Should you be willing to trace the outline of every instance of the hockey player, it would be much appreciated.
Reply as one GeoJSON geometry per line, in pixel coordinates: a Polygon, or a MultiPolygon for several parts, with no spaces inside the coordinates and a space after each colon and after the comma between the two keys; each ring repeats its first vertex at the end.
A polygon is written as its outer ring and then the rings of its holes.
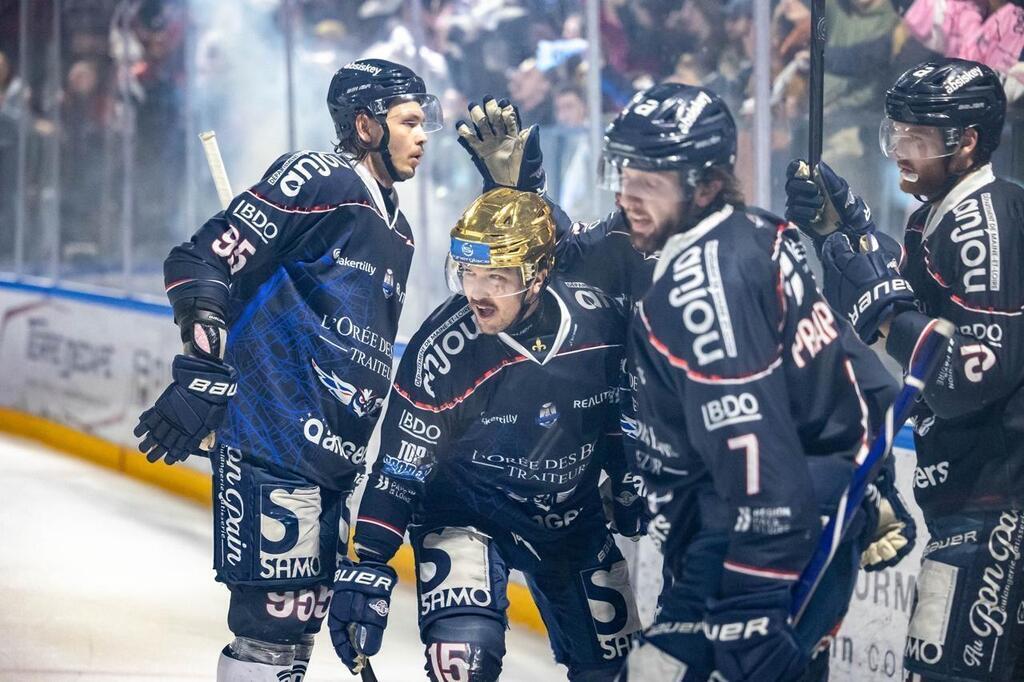
{"type": "MultiPolygon", "coordinates": [[[[617,210],[604,220],[591,225],[574,225],[559,241],[558,268],[600,286],[614,296],[636,301],[647,291],[660,249],[675,232],[686,229],[727,204],[744,213],[763,229],[775,229],[784,221],[754,208],[745,208],[731,169],[735,150],[735,127],[721,99],[706,89],[666,83],[638,93],[607,130],[604,152],[604,184],[616,191],[617,210]]],[[[544,175],[515,168],[516,161],[523,167],[530,160],[524,155],[494,152],[514,148],[514,140],[524,137],[515,121],[510,125],[511,105],[484,100],[484,108],[470,108],[471,125],[459,125],[460,134],[478,167],[495,168],[490,176],[522,179],[544,175]],[[503,145],[493,139],[508,130],[512,131],[503,145]]],[[[896,392],[895,383],[876,357],[840,318],[835,322],[844,351],[849,354],[876,429],[896,392]]],[[[870,545],[862,561],[878,569],[896,562],[912,548],[912,521],[901,506],[893,488],[886,485],[886,496],[873,498],[887,513],[879,528],[877,542],[870,545]]],[[[808,650],[842,618],[850,594],[855,566],[837,564],[826,576],[837,599],[828,603],[815,602],[811,621],[806,621],[802,639],[808,650]]],[[[833,512],[838,491],[849,479],[849,466],[843,461],[831,472],[834,462],[819,457],[817,483],[829,478],[833,488],[821,492],[823,514],[833,512]]],[[[642,450],[640,466],[656,466],[642,450]]],[[[827,670],[827,656],[817,656],[818,666],[827,670]]],[[[856,554],[854,542],[845,547],[850,557],[856,554]]],[[[680,640],[684,648],[692,645],[693,637],[680,640]]],[[[654,526],[655,535],[665,530],[654,526]]]]}
{"type": "Polygon", "coordinates": [[[836,214],[840,230],[825,240],[821,249],[826,294],[836,309],[848,315],[865,341],[884,336],[886,352],[907,368],[917,340],[938,316],[952,321],[959,329],[936,376],[925,388],[914,421],[917,462],[914,492],[931,534],[922,565],[905,648],[904,667],[913,681],[985,680],[999,682],[1024,679],[1024,559],[1022,555],[1024,533],[1024,280],[1015,269],[1024,258],[1024,189],[995,176],[989,159],[1000,142],[1007,100],[999,77],[985,65],[957,59],[939,59],[911,68],[887,91],[880,136],[883,152],[898,163],[901,190],[925,201],[910,218],[904,235],[905,257],[897,267],[897,249],[862,250],[862,237],[880,239],[864,202],[824,163],[817,168],[820,185],[798,176],[793,164],[787,189],[789,214],[813,235],[819,213],[836,214]]]}
{"type": "Polygon", "coordinates": [[[347,64],[334,75],[326,98],[338,138],[336,153],[301,151],[280,156],[256,185],[234,198],[227,209],[208,220],[188,242],[173,249],[165,263],[166,288],[185,347],[172,363],[173,383],[141,417],[135,432],[148,459],[172,464],[196,452],[205,434],[216,429],[218,447],[209,453],[214,475],[215,571],[231,592],[227,623],[235,637],[219,657],[217,680],[301,680],[328,603],[336,556],[345,554],[348,530],[347,500],[364,463],[366,446],[390,383],[393,347],[413,250],[413,234],[398,207],[394,184],[414,177],[425,147],[427,133],[441,128],[440,104],[411,69],[384,60],[366,59],[347,64]]]}
{"type": "Polygon", "coordinates": [[[868,411],[843,336],[845,329],[818,292],[797,237],[785,221],[744,205],[732,171],[736,129],[728,109],[716,95],[702,88],[673,86],[672,97],[638,95],[609,129],[602,179],[616,189],[636,244],[662,249],[651,287],[637,306],[631,339],[637,386],[637,461],[656,513],[649,530],[662,549],[671,579],[654,624],[644,632],[644,644],[630,655],[623,679],[725,680],[768,682],[822,674],[807,670],[812,651],[846,611],[862,545],[873,538],[879,505],[868,504],[859,522],[868,537],[853,533],[837,554],[826,581],[797,629],[790,621],[791,587],[811,555],[821,528],[820,514],[834,512],[839,492],[849,480],[856,459],[867,451],[868,411]]]}
{"type": "MultiPolygon", "coordinates": [[[[597,481],[603,467],[614,482],[625,467],[619,424],[619,385],[624,357],[623,311],[599,290],[553,276],[554,226],[549,207],[538,194],[499,188],[476,199],[453,229],[448,269],[455,296],[438,308],[415,334],[401,360],[382,429],[380,451],[360,505],[354,537],[359,562],[342,561],[328,620],[338,656],[351,668],[357,655],[348,636],[350,627],[365,654],[375,653],[380,645],[396,573],[386,564],[402,543],[408,527],[416,559],[419,618],[428,678],[436,682],[487,682],[499,679],[505,647],[508,570],[522,569],[547,628],[556,659],[567,666],[574,682],[612,679],[640,626],[624,561],[606,525],[597,481]]],[[[624,505],[615,520],[620,533],[639,534],[638,505],[624,505]]],[[[619,489],[615,494],[628,500],[634,491],[619,489]]]]}

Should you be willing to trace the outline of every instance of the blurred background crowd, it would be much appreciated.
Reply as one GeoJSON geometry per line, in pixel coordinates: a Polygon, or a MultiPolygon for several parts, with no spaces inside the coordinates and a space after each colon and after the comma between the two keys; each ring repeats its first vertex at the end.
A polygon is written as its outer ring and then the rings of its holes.
{"type": "MultiPolygon", "coordinates": [[[[594,219],[612,203],[596,186],[594,136],[637,90],[665,80],[706,85],[726,97],[741,129],[738,170],[751,199],[754,176],[755,33],[766,30],[770,45],[770,208],[781,210],[785,163],[806,151],[808,46],[811,34],[809,0],[769,0],[769,27],[754,22],[754,0],[0,0],[0,271],[119,288],[130,294],[159,294],[161,261],[171,246],[185,238],[218,207],[196,134],[215,128],[236,191],[256,181],[266,166],[290,148],[330,149],[332,128],[323,100],[331,74],[341,65],[360,56],[392,59],[415,67],[444,104],[446,129],[430,138],[427,161],[416,180],[400,188],[403,205],[428,256],[416,260],[439,265],[450,225],[479,189],[479,178],[455,141],[453,123],[463,117],[467,103],[488,94],[512,98],[526,123],[541,125],[550,192],[574,218],[594,219]]],[[[909,206],[877,144],[884,90],[902,70],[936,53],[979,60],[1005,74],[1011,112],[996,167],[1013,178],[1024,178],[1024,6],[1017,0],[827,0],[824,155],[873,206],[884,228],[898,234],[909,206]]],[[[422,312],[406,316],[416,324],[444,292],[438,266],[420,276],[422,312]]]]}

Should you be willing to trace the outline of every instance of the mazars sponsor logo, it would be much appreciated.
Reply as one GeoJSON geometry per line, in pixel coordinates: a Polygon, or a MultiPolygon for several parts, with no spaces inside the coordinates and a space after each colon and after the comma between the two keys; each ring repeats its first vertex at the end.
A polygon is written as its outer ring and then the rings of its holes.
{"type": "Polygon", "coordinates": [[[432,445],[436,445],[441,435],[441,431],[440,427],[434,424],[428,424],[422,419],[404,409],[403,410],[399,420],[399,428],[405,433],[415,438],[432,445]]]}
{"type": "Polygon", "coordinates": [[[757,399],[753,394],[744,392],[738,395],[726,395],[703,404],[701,409],[705,426],[709,432],[726,426],[747,422],[761,420],[761,416],[757,399]]]}
{"type": "Polygon", "coordinates": [[[308,417],[303,424],[303,434],[307,441],[330,452],[348,459],[353,465],[361,465],[365,460],[365,445],[357,447],[355,443],[344,440],[340,437],[331,433],[327,426],[321,420],[314,417],[308,417]]]}
{"type": "Polygon", "coordinates": [[[267,184],[274,185],[280,181],[280,188],[283,194],[288,197],[296,197],[303,186],[315,173],[323,177],[329,177],[333,169],[339,168],[343,165],[340,159],[332,154],[321,152],[301,152],[290,157],[280,169],[270,176],[267,184]]]}
{"type": "Polygon", "coordinates": [[[415,386],[422,386],[431,397],[436,397],[431,385],[437,374],[446,375],[451,371],[451,358],[462,352],[467,342],[479,337],[479,331],[470,313],[470,309],[467,307],[460,310],[427,337],[417,354],[416,371],[414,380],[415,386]]]}
{"type": "Polygon", "coordinates": [[[988,541],[987,548],[992,561],[985,567],[981,577],[981,584],[969,612],[969,621],[972,630],[979,638],[1000,637],[1004,634],[1008,615],[1008,599],[1019,577],[1016,573],[1016,563],[1020,557],[1023,533],[1021,527],[1021,513],[1017,511],[1008,511],[1001,514],[997,526],[991,531],[988,541]]]}
{"type": "Polygon", "coordinates": [[[996,291],[1000,290],[999,243],[998,224],[991,202],[990,193],[983,193],[981,206],[978,199],[971,198],[962,202],[953,209],[956,225],[950,234],[951,241],[959,246],[959,256],[963,268],[962,283],[966,293],[996,291]]]}
{"type": "Polygon", "coordinates": [[[980,67],[975,67],[957,76],[947,79],[943,84],[943,88],[946,94],[949,95],[954,93],[973,80],[982,76],[982,71],[980,67]]]}
{"type": "Polygon", "coordinates": [[[914,487],[921,489],[936,485],[942,484],[947,480],[949,471],[949,461],[943,461],[939,463],[916,468],[914,478],[914,487]]]}
{"type": "Polygon", "coordinates": [[[737,354],[734,333],[723,287],[717,254],[718,240],[711,240],[703,245],[695,245],[683,251],[672,263],[672,278],[676,285],[670,290],[668,300],[671,306],[681,309],[682,320],[687,331],[693,334],[692,350],[698,364],[702,366],[727,357],[734,358],[737,354]]]}

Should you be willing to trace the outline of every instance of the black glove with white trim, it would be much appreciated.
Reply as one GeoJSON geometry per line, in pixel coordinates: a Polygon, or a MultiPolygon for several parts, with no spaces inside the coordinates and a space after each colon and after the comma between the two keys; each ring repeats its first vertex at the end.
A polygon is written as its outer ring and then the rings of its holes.
{"type": "Polygon", "coordinates": [[[142,413],[133,434],[142,439],[139,448],[151,463],[163,458],[166,464],[172,464],[185,459],[192,453],[199,450],[199,445],[206,435],[220,426],[224,418],[228,401],[237,392],[237,371],[223,362],[177,354],[172,363],[172,382],[158,398],[153,407],[142,413]]]}
{"type": "Polygon", "coordinates": [[[397,573],[385,563],[369,560],[356,563],[346,557],[339,562],[335,577],[332,601],[329,612],[328,625],[333,645],[338,656],[351,671],[357,672],[360,667],[359,657],[375,655],[379,652],[390,608],[391,594],[397,582],[397,573]]]}
{"type": "Polygon", "coordinates": [[[895,313],[914,306],[914,293],[908,281],[901,276],[896,259],[888,249],[878,247],[878,242],[870,234],[866,238],[874,248],[861,253],[854,250],[847,235],[836,231],[825,240],[821,255],[823,270],[823,292],[830,305],[849,319],[858,335],[866,343],[871,344],[878,338],[880,326],[895,313]]]}

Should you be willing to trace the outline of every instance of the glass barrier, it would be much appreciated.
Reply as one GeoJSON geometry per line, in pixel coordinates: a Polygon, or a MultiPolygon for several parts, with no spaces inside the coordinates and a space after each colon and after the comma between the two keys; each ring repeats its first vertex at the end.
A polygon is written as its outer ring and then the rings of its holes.
{"type": "MultiPolygon", "coordinates": [[[[294,148],[330,149],[335,139],[323,97],[337,67],[362,55],[392,59],[414,67],[443,102],[447,128],[431,136],[418,177],[399,187],[401,202],[419,240],[406,319],[413,326],[447,294],[440,269],[450,227],[479,190],[480,179],[455,137],[454,123],[465,116],[467,103],[489,95],[512,98],[526,123],[540,125],[550,195],[576,220],[594,220],[612,207],[614,197],[596,188],[595,153],[604,127],[638,89],[666,80],[706,85],[724,96],[739,124],[738,176],[749,200],[780,213],[784,207],[784,169],[791,158],[807,155],[808,0],[775,0],[762,6],[752,0],[693,0],[659,3],[507,0],[488,9],[469,2],[378,0],[340,3],[315,0],[16,0],[0,8],[0,272],[162,297],[161,263],[166,254],[220,208],[196,135],[214,129],[235,192],[255,182],[274,159],[294,148]]],[[[885,89],[903,69],[938,52],[978,58],[1007,74],[1011,108],[995,167],[1010,178],[1024,179],[1024,108],[1020,106],[1024,9],[1012,3],[991,3],[975,23],[946,22],[950,30],[920,20],[924,0],[836,0],[828,2],[824,156],[873,207],[879,226],[897,235],[916,200],[898,192],[894,166],[878,151],[877,130],[885,89]]]]}

